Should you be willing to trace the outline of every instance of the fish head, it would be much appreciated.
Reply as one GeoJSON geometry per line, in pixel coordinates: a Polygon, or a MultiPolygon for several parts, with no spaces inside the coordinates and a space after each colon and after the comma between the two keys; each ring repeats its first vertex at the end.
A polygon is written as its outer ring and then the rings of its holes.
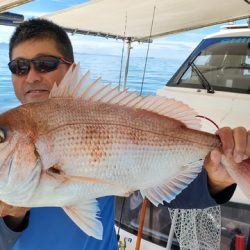
{"type": "Polygon", "coordinates": [[[29,196],[29,194],[37,183],[41,169],[39,158],[34,145],[34,124],[30,124],[27,116],[21,114],[17,108],[16,110],[6,112],[0,116],[0,200],[12,205],[19,205],[19,200],[24,199],[29,196]],[[25,192],[29,192],[26,195],[25,192]]]}

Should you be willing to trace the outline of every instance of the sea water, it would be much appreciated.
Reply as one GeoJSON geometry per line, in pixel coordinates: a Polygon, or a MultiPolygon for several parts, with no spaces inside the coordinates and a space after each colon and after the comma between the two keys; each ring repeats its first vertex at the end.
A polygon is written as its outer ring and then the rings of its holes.
{"type": "MultiPolygon", "coordinates": [[[[140,92],[142,87],[142,95],[155,95],[157,90],[158,89],[163,87],[178,68],[182,62],[181,60],[169,60],[161,58],[148,57],[144,78],[144,82],[143,77],[146,59],[142,57],[130,57],[129,70],[126,87],[131,91],[140,92]],[[143,89],[142,86],[142,80],[143,81],[143,89]]],[[[119,84],[124,85],[124,69],[126,64],[125,60],[120,57],[122,56],[108,55],[104,55],[81,53],[75,53],[75,61],[80,63],[82,72],[91,71],[91,78],[95,79],[101,76],[104,83],[112,83],[115,85],[119,84]]],[[[19,101],[16,99],[11,81],[11,75],[7,65],[9,61],[8,54],[8,47],[6,46],[3,48],[0,47],[0,113],[14,107],[20,105],[19,101]]]]}

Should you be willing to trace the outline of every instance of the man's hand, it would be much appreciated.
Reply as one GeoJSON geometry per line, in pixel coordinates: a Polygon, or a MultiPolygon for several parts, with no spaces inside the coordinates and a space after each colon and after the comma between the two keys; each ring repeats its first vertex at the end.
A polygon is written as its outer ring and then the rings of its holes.
{"type": "Polygon", "coordinates": [[[28,210],[29,212],[29,208],[20,207],[16,207],[12,206],[0,201],[0,217],[10,216],[17,217],[24,217],[27,212],[28,210]]]}
{"type": "Polygon", "coordinates": [[[205,159],[205,167],[208,173],[208,181],[209,187],[211,194],[215,194],[221,191],[236,182],[229,176],[229,174],[221,163],[221,157],[223,153],[226,156],[233,157],[234,161],[239,164],[239,168],[243,164],[244,164],[250,160],[250,131],[247,131],[244,127],[239,127],[232,129],[225,127],[218,130],[217,132],[222,142],[222,148],[213,150],[205,159]]]}
{"type": "Polygon", "coordinates": [[[28,212],[30,208],[18,207],[16,207],[12,206],[0,201],[0,217],[4,217],[4,221],[5,223],[11,230],[16,231],[22,231],[24,226],[24,221],[26,213],[28,212]]]}

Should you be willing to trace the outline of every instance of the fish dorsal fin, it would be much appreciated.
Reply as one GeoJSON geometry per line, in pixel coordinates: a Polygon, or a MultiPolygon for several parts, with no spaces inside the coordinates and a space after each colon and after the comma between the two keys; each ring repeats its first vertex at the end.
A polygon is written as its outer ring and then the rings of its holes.
{"type": "Polygon", "coordinates": [[[111,84],[103,85],[100,77],[92,83],[90,79],[90,73],[89,71],[82,76],[80,72],[80,63],[72,65],[59,85],[55,83],[50,93],[50,98],[79,98],[88,101],[100,102],[125,106],[135,109],[140,109],[150,111],[157,114],[178,120],[190,128],[196,129],[200,129],[201,125],[199,120],[196,116],[196,112],[187,105],[179,101],[161,96],[140,96],[135,92],[130,92],[126,89],[121,91],[118,86],[115,87],[111,84]]]}

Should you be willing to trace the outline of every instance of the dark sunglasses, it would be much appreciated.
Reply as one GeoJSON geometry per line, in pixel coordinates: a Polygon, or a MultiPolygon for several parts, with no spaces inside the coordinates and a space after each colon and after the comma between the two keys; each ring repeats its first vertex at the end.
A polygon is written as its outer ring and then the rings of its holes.
{"type": "Polygon", "coordinates": [[[41,72],[39,73],[44,73],[56,70],[58,68],[59,64],[71,64],[73,63],[67,60],[62,57],[48,56],[42,56],[34,59],[17,59],[13,60],[8,63],[9,68],[12,74],[21,75],[27,75],[29,72],[31,64],[33,64],[36,71],[41,72]]]}

